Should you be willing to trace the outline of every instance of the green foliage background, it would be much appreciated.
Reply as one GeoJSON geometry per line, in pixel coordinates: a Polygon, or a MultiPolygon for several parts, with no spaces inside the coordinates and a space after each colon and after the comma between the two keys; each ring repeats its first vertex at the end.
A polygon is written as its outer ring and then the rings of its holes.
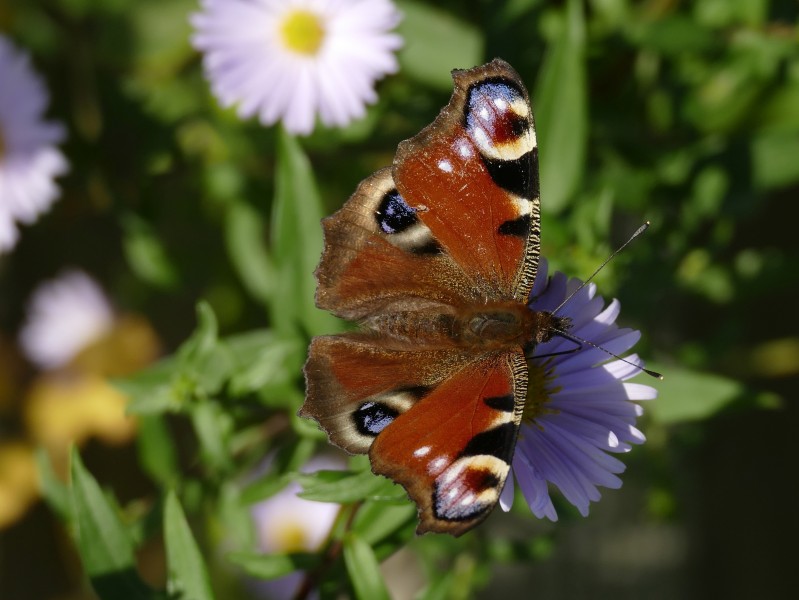
{"type": "Polygon", "coordinates": [[[9,0],[0,6],[0,28],[29,51],[52,92],[51,116],[67,124],[71,173],[62,180],[63,197],[0,263],[0,331],[14,335],[32,287],[66,266],[78,266],[99,277],[120,307],[148,315],[169,351],[155,367],[120,383],[142,423],[135,450],[115,455],[113,464],[89,447],[86,467],[75,452],[67,488],[42,463],[45,494],[55,517],[43,509],[0,536],[0,595],[4,598],[92,597],[87,583],[104,598],[247,598],[240,574],[272,578],[300,568],[312,572],[323,596],[386,597],[377,562],[408,546],[424,576],[418,598],[461,598],[537,591],[534,597],[778,597],[788,589],[798,522],[788,494],[797,458],[795,445],[799,331],[797,318],[799,158],[799,7],[793,0],[511,0],[507,2],[397,2],[403,13],[401,71],[379,83],[380,100],[360,123],[298,139],[218,109],[202,76],[200,58],[190,47],[187,16],[199,8],[194,0],[9,0]],[[650,441],[626,457],[625,487],[604,497],[585,521],[562,503],[558,525],[536,522],[522,502],[459,540],[433,536],[414,539],[415,514],[400,489],[369,475],[367,461],[353,458],[350,472],[298,476],[298,468],[326,443],[314,425],[294,416],[303,399],[301,369],[309,336],[339,330],[342,324],[313,306],[313,271],[321,250],[320,218],[339,207],[363,177],[391,162],[395,146],[430,122],[450,96],[450,69],[472,67],[497,55],[513,63],[531,90],[541,149],[544,254],[558,270],[583,278],[644,219],[652,222],[650,232],[597,277],[602,295],[622,300],[622,322],[644,332],[637,351],[666,376],[642,426],[650,441]],[[308,497],[345,503],[326,552],[265,556],[256,554],[248,507],[299,476],[308,497]],[[161,582],[143,581],[136,564],[155,546],[165,574],[161,582]],[[254,481],[245,475],[270,453],[276,457],[268,471],[254,481]]]}

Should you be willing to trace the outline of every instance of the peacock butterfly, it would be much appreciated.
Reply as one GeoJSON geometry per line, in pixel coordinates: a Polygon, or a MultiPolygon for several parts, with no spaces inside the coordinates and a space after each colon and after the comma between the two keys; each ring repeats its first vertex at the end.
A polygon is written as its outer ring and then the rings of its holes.
{"type": "Polygon", "coordinates": [[[510,64],[498,59],[482,66],[453,72],[455,90],[448,104],[430,126],[399,145],[392,167],[381,169],[363,181],[341,209],[323,221],[325,247],[317,270],[317,306],[360,325],[361,331],[313,338],[304,370],[308,389],[299,415],[317,420],[334,444],[351,453],[369,453],[373,471],[402,485],[419,508],[418,534],[432,531],[461,535],[486,518],[497,503],[509,471],[528,390],[528,359],[536,345],[571,327],[567,318],[527,308],[528,298],[538,267],[540,240],[538,153],[533,117],[526,88],[510,64]]]}

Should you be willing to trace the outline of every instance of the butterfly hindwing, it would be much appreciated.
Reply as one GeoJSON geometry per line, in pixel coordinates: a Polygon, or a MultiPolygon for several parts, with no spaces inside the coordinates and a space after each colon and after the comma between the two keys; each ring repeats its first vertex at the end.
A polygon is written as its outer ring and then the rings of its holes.
{"type": "Polygon", "coordinates": [[[468,354],[439,349],[399,349],[388,347],[381,338],[361,333],[350,333],[333,336],[314,337],[309,350],[309,357],[304,369],[307,383],[306,400],[300,412],[301,416],[313,418],[327,431],[332,442],[351,453],[367,453],[378,433],[395,418],[407,410],[469,359],[468,354]]]}
{"type": "Polygon", "coordinates": [[[309,384],[306,402],[300,414],[317,420],[328,433],[332,442],[353,453],[369,453],[374,472],[389,477],[404,487],[419,509],[419,533],[431,531],[460,535],[486,517],[495,506],[508,474],[526,390],[526,364],[521,353],[497,353],[475,359],[452,351],[412,350],[390,350],[379,341],[359,333],[315,338],[305,370],[309,384]]]}
{"type": "Polygon", "coordinates": [[[466,364],[461,370],[446,379],[407,411],[401,414],[377,436],[369,452],[374,472],[389,477],[404,487],[418,508],[420,522],[416,532],[444,532],[459,536],[487,517],[496,504],[510,470],[526,390],[527,370],[523,355],[519,352],[487,356],[478,361],[466,364]]]}

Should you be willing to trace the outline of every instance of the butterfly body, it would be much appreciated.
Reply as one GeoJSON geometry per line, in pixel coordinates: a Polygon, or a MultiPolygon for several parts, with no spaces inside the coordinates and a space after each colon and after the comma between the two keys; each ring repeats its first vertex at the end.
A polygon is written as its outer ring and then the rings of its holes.
{"type": "Polygon", "coordinates": [[[313,338],[306,367],[306,401],[299,414],[316,420],[335,444],[352,453],[368,453],[374,471],[402,484],[419,509],[419,532],[434,531],[460,535],[484,519],[496,504],[508,474],[527,396],[528,360],[537,345],[570,327],[569,319],[527,307],[538,262],[540,229],[537,149],[533,119],[526,88],[509,64],[497,59],[487,65],[453,73],[455,88],[452,98],[433,123],[399,146],[392,166],[368,177],[339,211],[323,221],[325,248],[317,272],[317,305],[361,326],[358,332],[313,338]]]}

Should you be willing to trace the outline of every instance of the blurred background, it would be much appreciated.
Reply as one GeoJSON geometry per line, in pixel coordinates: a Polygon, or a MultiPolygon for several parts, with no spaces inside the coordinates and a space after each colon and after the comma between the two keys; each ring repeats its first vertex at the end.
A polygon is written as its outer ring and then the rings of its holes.
{"type": "MultiPolygon", "coordinates": [[[[400,1],[398,70],[380,80],[365,117],[339,128],[320,125],[309,135],[295,138],[219,106],[204,75],[201,54],[192,46],[189,16],[201,9],[195,0],[2,0],[0,34],[29,58],[48,95],[45,118],[62,129],[53,139],[69,168],[52,170],[57,191],[47,212],[18,226],[18,238],[0,253],[0,599],[92,599],[59,497],[59,482],[66,480],[69,443],[78,444],[87,468],[116,501],[135,534],[141,576],[155,587],[165,585],[164,549],[146,516],[169,482],[181,480],[192,523],[203,522],[199,544],[215,556],[225,544],[225,489],[287,444],[302,391],[300,371],[309,331],[282,333],[273,277],[285,244],[309,242],[314,265],[322,242],[317,217],[335,211],[368,173],[390,164],[397,144],[430,123],[452,92],[450,72],[502,57],[514,66],[530,88],[541,150],[543,252],[555,269],[584,278],[645,219],[653,224],[647,233],[596,277],[601,295],[622,301],[620,323],[643,331],[636,351],[666,378],[644,382],[660,390],[639,424],[649,440],[627,456],[623,489],[606,491],[586,519],[562,502],[556,524],[536,520],[524,510],[494,515],[482,528],[495,541],[511,534],[531,541],[524,553],[481,554],[476,542],[413,540],[384,569],[395,597],[412,597],[425,585],[425,561],[439,548],[450,553],[465,578],[449,597],[490,597],[528,593],[537,598],[781,598],[792,594],[799,516],[794,506],[799,370],[799,234],[799,4],[794,0],[512,0],[508,2],[400,1]],[[174,408],[146,382],[111,385],[169,357],[197,337],[198,301],[201,322],[229,343],[242,367],[214,389],[211,413],[174,408]],[[294,198],[304,233],[287,243],[276,200],[303,184],[281,182],[281,168],[315,178],[316,205],[294,198]],[[209,439],[221,439],[230,456],[214,455],[209,439]],[[134,396],[137,418],[124,414],[134,396]]],[[[246,582],[229,568],[210,565],[214,587],[222,598],[283,594],[246,582]]],[[[9,126],[0,120],[0,170],[10,154],[9,126]]],[[[0,214],[11,192],[0,177],[0,214]]]]}

